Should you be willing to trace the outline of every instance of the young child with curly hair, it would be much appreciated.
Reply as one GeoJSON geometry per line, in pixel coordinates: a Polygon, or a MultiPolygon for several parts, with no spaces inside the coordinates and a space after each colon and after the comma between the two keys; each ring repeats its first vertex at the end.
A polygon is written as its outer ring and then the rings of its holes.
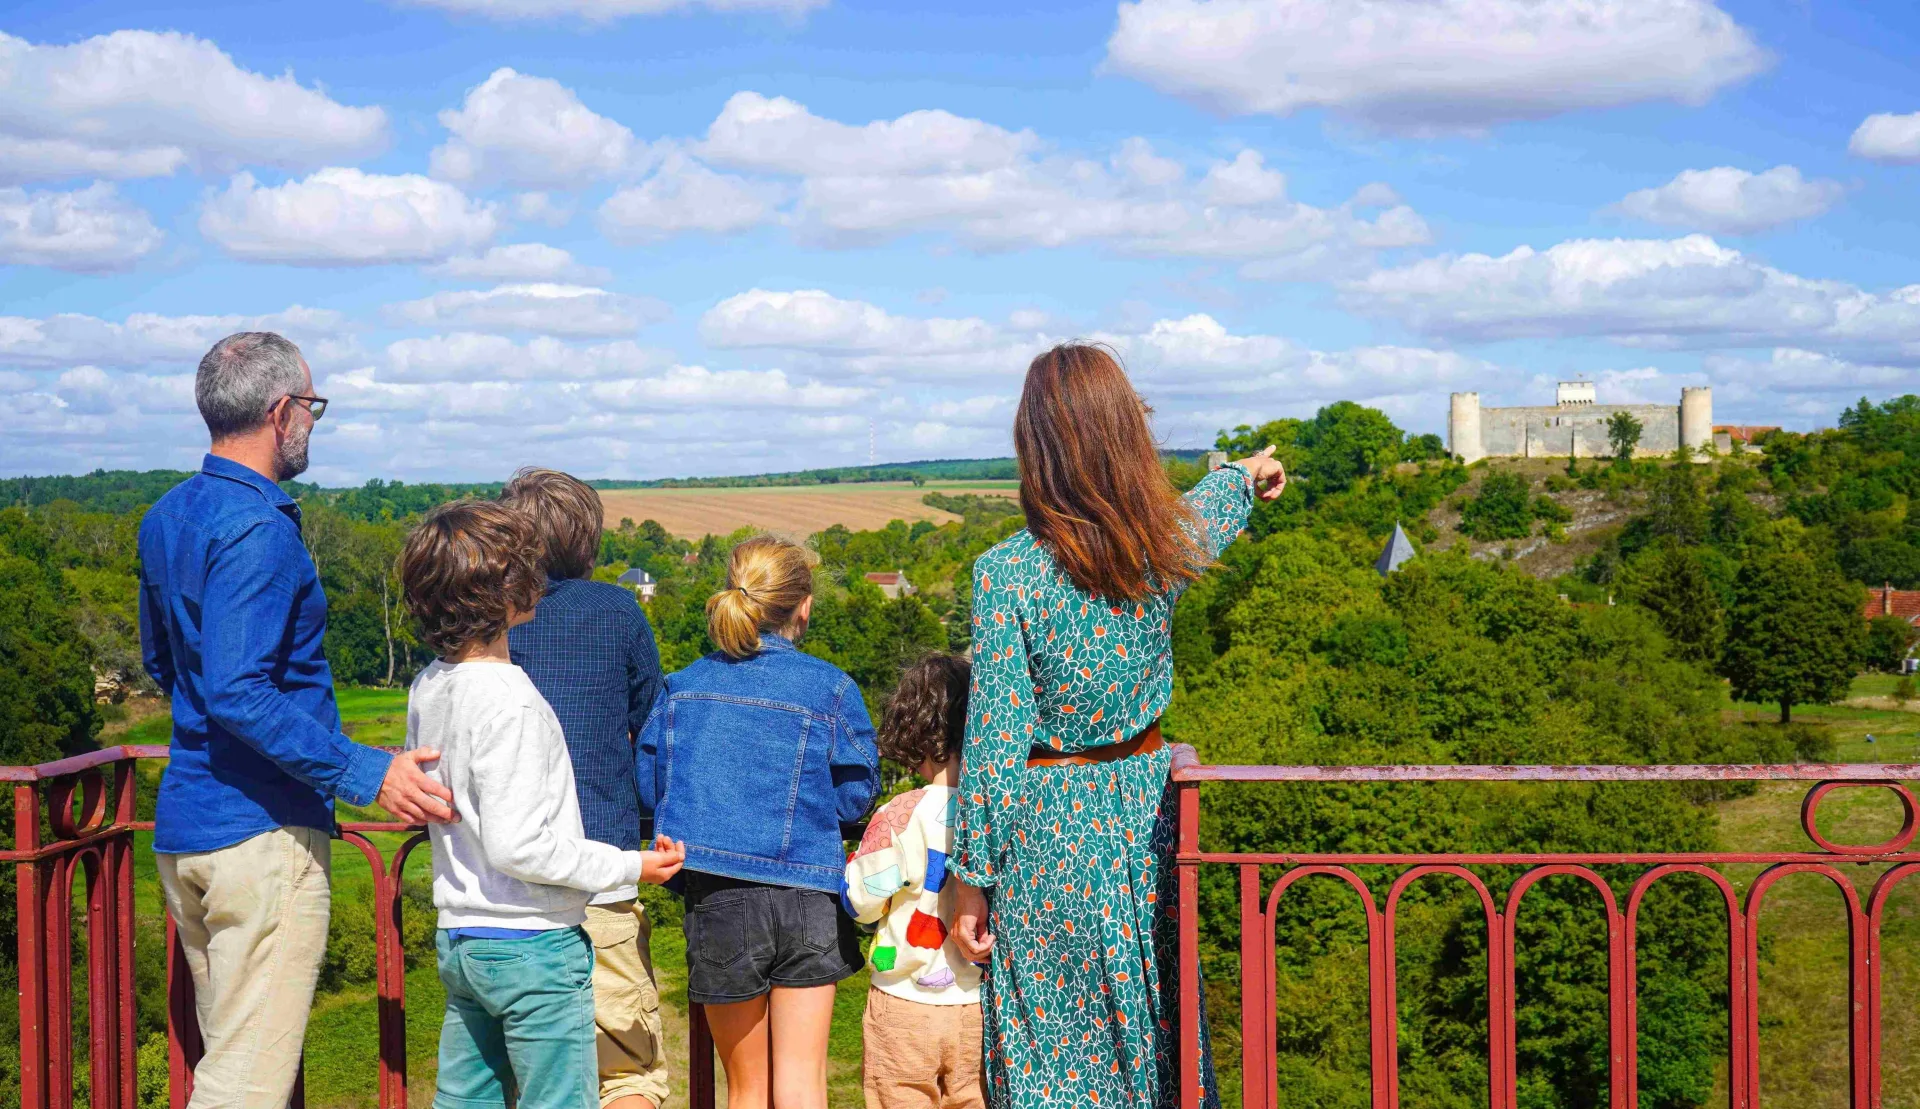
{"type": "Polygon", "coordinates": [[[846,867],[843,894],[847,910],[860,924],[879,924],[869,957],[871,982],[864,1019],[866,1109],[972,1109],[983,1105],[980,1080],[982,1022],[979,1003],[980,967],[966,960],[948,939],[955,903],[946,873],[971,671],[968,661],[948,654],[931,654],[907,669],[889,703],[877,738],[883,756],[914,770],[926,785],[895,797],[872,819],[865,837],[846,867]]]}

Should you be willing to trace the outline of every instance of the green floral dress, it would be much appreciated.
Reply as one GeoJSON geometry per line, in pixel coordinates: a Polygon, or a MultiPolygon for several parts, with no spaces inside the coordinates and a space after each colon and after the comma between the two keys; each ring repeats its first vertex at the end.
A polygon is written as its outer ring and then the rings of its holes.
{"type": "MultiPolygon", "coordinates": [[[[1020,531],[979,557],[975,567],[973,675],[951,868],[968,884],[990,888],[991,929],[998,939],[982,992],[986,1098],[994,1109],[1107,1106],[1153,1109],[1177,1105],[1177,935],[1171,859],[1174,843],[1167,749],[1106,763],[1027,768],[1031,748],[1078,752],[1128,740],[1161,717],[1172,691],[1171,616],[1176,595],[1155,595],[1142,602],[1110,603],[1081,592],[1029,532],[1020,531]]],[[[1186,496],[1198,518],[1203,549],[1213,557],[1245,526],[1252,502],[1252,478],[1243,467],[1232,465],[1212,473],[1186,496]]],[[[1217,1104],[1207,1066],[1207,1104],[1217,1104]]]]}

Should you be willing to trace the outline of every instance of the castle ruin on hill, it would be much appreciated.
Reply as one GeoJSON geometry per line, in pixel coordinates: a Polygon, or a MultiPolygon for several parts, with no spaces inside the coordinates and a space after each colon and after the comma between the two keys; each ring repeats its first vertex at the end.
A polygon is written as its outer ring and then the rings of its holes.
{"type": "Polygon", "coordinates": [[[1449,422],[1449,450],[1468,464],[1489,457],[1610,457],[1613,452],[1608,436],[1608,419],[1619,412],[1631,413],[1644,428],[1634,455],[1640,457],[1669,455],[1682,444],[1699,453],[1714,445],[1711,387],[1683,387],[1678,405],[1600,405],[1592,381],[1559,382],[1554,405],[1482,409],[1478,393],[1452,393],[1449,422]]]}

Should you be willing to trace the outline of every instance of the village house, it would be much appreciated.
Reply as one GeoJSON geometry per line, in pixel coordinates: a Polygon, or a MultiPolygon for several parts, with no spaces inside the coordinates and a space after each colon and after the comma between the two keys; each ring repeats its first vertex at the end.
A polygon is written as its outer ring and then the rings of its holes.
{"type": "Polygon", "coordinates": [[[635,591],[643,603],[652,601],[657,587],[657,581],[644,570],[635,567],[618,576],[617,583],[635,591]]]}
{"type": "Polygon", "coordinates": [[[903,596],[912,596],[918,591],[908,580],[903,571],[866,572],[865,580],[875,585],[888,599],[897,599],[903,596]]]}

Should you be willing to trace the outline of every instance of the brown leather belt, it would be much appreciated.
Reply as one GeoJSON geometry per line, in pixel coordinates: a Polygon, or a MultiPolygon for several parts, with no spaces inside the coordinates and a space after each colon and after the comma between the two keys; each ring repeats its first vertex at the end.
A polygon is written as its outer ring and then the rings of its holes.
{"type": "Polygon", "coordinates": [[[1076,753],[1055,752],[1042,748],[1032,748],[1026,764],[1029,768],[1072,764],[1083,765],[1114,762],[1139,754],[1147,754],[1158,750],[1165,745],[1158,720],[1129,740],[1121,743],[1103,746],[1076,753]]]}

